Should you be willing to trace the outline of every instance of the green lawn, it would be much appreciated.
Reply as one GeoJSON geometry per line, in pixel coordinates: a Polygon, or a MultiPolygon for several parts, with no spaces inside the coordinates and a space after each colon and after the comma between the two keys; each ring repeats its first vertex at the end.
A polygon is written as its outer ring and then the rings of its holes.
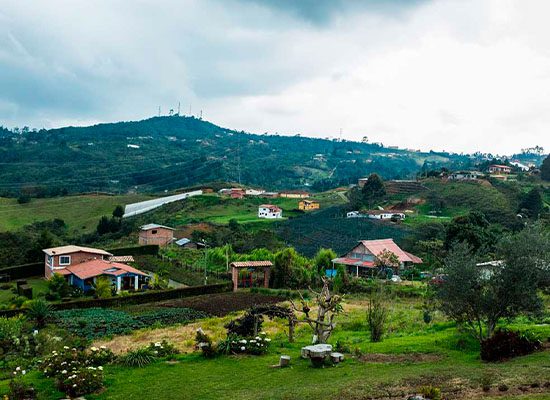
{"type": "Polygon", "coordinates": [[[96,227],[98,219],[102,216],[111,214],[116,205],[123,205],[148,199],[149,197],[142,195],[123,195],[119,196],[93,195],[82,195],[41,199],[34,199],[28,204],[18,204],[15,199],[0,198],[0,231],[16,230],[30,223],[58,218],[64,220],[71,232],[82,233],[92,231],[96,227]]]}
{"type": "MultiPolygon", "coordinates": [[[[333,345],[338,340],[346,342],[351,351],[341,365],[316,369],[299,357],[300,348],[308,343],[311,337],[308,326],[301,325],[297,331],[297,342],[290,344],[283,332],[272,335],[274,339],[267,356],[223,356],[213,359],[205,359],[197,353],[184,354],[176,357],[176,362],[158,361],[144,368],[128,368],[118,365],[105,367],[106,390],[100,394],[86,395],[86,399],[139,399],[145,396],[161,399],[338,399],[342,400],[395,397],[402,398],[419,390],[421,386],[431,385],[440,388],[444,395],[460,389],[464,399],[484,395],[481,389],[482,381],[491,386],[490,395],[498,395],[500,399],[550,399],[550,389],[543,386],[550,381],[549,350],[499,363],[484,363],[479,358],[479,345],[467,334],[459,332],[453,324],[436,312],[433,324],[427,325],[422,321],[421,302],[417,299],[393,299],[387,337],[381,343],[370,343],[365,321],[365,300],[359,297],[349,299],[346,314],[339,316],[337,327],[330,341],[333,345]],[[282,354],[291,355],[291,368],[282,369],[272,368],[282,354]],[[500,392],[497,387],[504,384],[509,388],[505,393],[500,392]],[[530,387],[535,383],[540,386],[536,390],[530,387]],[[387,358],[382,360],[373,358],[381,355],[387,358]],[[414,356],[422,355],[425,359],[419,359],[414,356]]],[[[60,397],[50,381],[33,372],[26,378],[40,389],[40,399],[56,399],[60,397]]],[[[513,328],[530,330],[545,338],[550,335],[550,324],[516,323],[513,328]]],[[[0,394],[6,386],[5,381],[0,383],[0,394]]],[[[203,321],[206,330],[213,328],[203,321]]]]}
{"type": "MultiPolygon", "coordinates": [[[[32,279],[27,279],[28,284],[32,285],[33,291],[33,298],[35,298],[41,294],[44,294],[48,292],[48,283],[45,279],[39,278],[34,278],[32,279]]],[[[18,296],[12,292],[11,288],[15,288],[16,286],[15,282],[10,283],[11,289],[0,289],[0,304],[4,304],[9,302],[13,297],[18,296]]]]}

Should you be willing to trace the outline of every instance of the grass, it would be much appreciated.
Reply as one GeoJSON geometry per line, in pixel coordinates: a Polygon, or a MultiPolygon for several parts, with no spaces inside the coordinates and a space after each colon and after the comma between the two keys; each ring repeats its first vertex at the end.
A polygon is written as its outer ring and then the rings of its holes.
{"type": "MultiPolygon", "coordinates": [[[[264,322],[264,328],[274,340],[266,356],[226,356],[206,360],[193,350],[194,330],[200,326],[217,341],[223,337],[223,325],[240,313],[218,318],[209,318],[189,325],[139,330],[128,336],[115,337],[95,344],[105,344],[120,352],[146,346],[152,341],[167,339],[177,345],[184,353],[171,362],[157,361],[142,369],[137,369],[116,365],[106,367],[106,390],[100,394],[86,395],[86,399],[127,399],[142,398],[145,387],[149,395],[164,399],[322,399],[338,398],[344,400],[393,396],[403,398],[417,391],[421,386],[430,385],[441,388],[444,395],[460,389],[462,398],[482,397],[481,385],[488,380],[482,377],[489,376],[490,395],[499,395],[499,399],[550,399],[550,393],[539,393],[546,382],[550,382],[549,350],[499,363],[484,363],[479,358],[479,345],[468,335],[460,331],[440,314],[435,312],[433,323],[426,325],[422,320],[421,299],[393,297],[387,335],[381,343],[370,343],[365,320],[366,298],[355,296],[347,300],[344,313],[337,320],[337,327],[330,342],[340,341],[348,344],[350,353],[346,354],[346,359],[341,365],[319,369],[313,369],[308,361],[299,358],[300,348],[309,343],[311,336],[309,327],[302,323],[296,331],[297,341],[289,344],[284,332],[285,322],[280,320],[264,322]],[[283,353],[291,356],[291,368],[283,369],[271,368],[283,353]],[[542,388],[523,393],[519,387],[527,388],[536,381],[542,388]],[[505,394],[498,391],[499,384],[505,384],[510,388],[505,394]],[[362,353],[366,358],[354,356],[362,353]]],[[[518,329],[529,329],[544,337],[550,336],[550,324],[535,325],[521,318],[513,326],[518,329]]],[[[34,373],[27,378],[44,390],[41,400],[59,398],[46,380],[34,373]]],[[[0,392],[7,383],[0,381],[0,392]]]]}
{"type": "MultiPolygon", "coordinates": [[[[35,298],[42,294],[48,293],[48,283],[45,279],[39,278],[33,278],[31,279],[27,279],[27,283],[31,285],[33,289],[33,298],[35,298]]],[[[11,299],[18,296],[12,292],[12,289],[15,289],[16,285],[15,282],[10,282],[11,289],[0,289],[0,304],[4,304],[9,303],[11,299]]]]}
{"type": "Polygon", "coordinates": [[[100,217],[111,214],[116,205],[123,205],[148,199],[147,195],[135,195],[114,196],[102,195],[84,195],[38,199],[34,199],[28,204],[18,204],[15,199],[0,198],[0,231],[13,231],[31,223],[59,218],[65,221],[71,232],[82,233],[94,230],[100,217]]]}

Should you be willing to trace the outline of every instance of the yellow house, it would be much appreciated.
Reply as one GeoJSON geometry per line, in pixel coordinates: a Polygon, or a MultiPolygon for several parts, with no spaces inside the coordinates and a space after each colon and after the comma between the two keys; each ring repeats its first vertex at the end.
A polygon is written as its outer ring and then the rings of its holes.
{"type": "Polygon", "coordinates": [[[299,210],[307,211],[310,210],[318,209],[321,207],[320,206],[319,202],[311,200],[301,200],[298,205],[299,210]]]}

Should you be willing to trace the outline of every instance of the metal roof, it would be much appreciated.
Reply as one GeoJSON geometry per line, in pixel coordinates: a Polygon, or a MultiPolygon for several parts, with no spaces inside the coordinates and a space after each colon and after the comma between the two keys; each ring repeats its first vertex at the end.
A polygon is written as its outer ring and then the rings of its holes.
{"type": "Polygon", "coordinates": [[[176,229],[167,226],[151,223],[152,224],[147,224],[140,227],[140,229],[145,231],[148,230],[162,228],[171,230],[175,230],[176,229]]]}

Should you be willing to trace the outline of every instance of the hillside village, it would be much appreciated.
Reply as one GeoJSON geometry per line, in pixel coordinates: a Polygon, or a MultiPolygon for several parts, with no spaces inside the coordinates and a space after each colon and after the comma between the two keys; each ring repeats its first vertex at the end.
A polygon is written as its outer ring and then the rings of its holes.
{"type": "Polygon", "coordinates": [[[290,381],[305,398],[347,389],[356,398],[456,398],[528,394],[530,399],[549,392],[550,378],[546,366],[549,336],[547,270],[550,261],[548,157],[543,164],[528,165],[509,159],[479,161],[469,169],[423,165],[414,179],[385,179],[373,172],[351,183],[317,192],[310,187],[279,189],[252,184],[215,182],[155,195],[84,194],[4,203],[2,213],[15,222],[17,213],[33,213],[35,222],[10,225],[0,236],[0,331],[3,378],[0,389],[13,392],[15,384],[27,396],[48,399],[62,395],[92,398],[122,398],[136,394],[135,378],[150,386],[160,381],[167,383],[157,388],[165,399],[171,389],[185,398],[209,398],[199,380],[177,378],[198,371],[209,379],[219,379],[238,370],[264,371],[245,386],[231,384],[231,393],[243,398],[259,398],[262,386],[281,391],[290,381]],[[325,383],[302,385],[320,372],[330,374],[325,383]],[[381,386],[379,370],[383,367],[391,380],[381,386]],[[56,220],[40,212],[55,206],[56,220]],[[501,311],[496,316],[482,307],[487,303],[501,311]],[[494,297],[484,298],[486,287],[495,292],[494,297]],[[81,225],[85,214],[96,223],[81,225]],[[52,342],[53,335],[60,338],[59,346],[52,342]],[[63,366],[73,362],[72,371],[63,366]],[[500,346],[519,346],[504,350],[500,346]]]}

